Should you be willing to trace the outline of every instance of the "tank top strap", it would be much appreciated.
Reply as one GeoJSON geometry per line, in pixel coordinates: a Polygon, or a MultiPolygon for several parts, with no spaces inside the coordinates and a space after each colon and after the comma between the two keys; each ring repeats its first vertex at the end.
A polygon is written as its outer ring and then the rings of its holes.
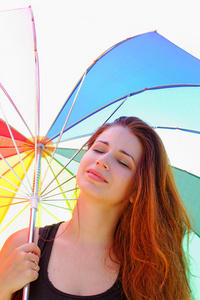
{"type": "Polygon", "coordinates": [[[50,255],[53,245],[54,240],[59,227],[60,226],[62,222],[51,225],[48,225],[39,229],[39,233],[38,246],[40,248],[41,252],[42,255],[47,249],[45,249],[47,245],[48,251],[48,256],[50,255]]]}

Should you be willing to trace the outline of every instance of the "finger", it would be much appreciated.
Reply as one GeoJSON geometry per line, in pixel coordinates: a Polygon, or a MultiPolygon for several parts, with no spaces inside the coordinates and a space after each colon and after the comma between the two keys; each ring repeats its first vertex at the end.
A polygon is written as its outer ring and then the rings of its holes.
{"type": "Polygon", "coordinates": [[[32,243],[29,243],[25,244],[19,247],[19,249],[20,247],[22,251],[23,249],[23,251],[28,253],[31,252],[35,253],[39,258],[40,256],[40,249],[36,244],[32,243]]]}
{"type": "Polygon", "coordinates": [[[36,261],[32,263],[33,267],[33,270],[37,272],[39,272],[40,269],[38,263],[36,261]]]}
{"type": "Polygon", "coordinates": [[[26,275],[24,275],[27,281],[30,282],[31,282],[37,279],[39,275],[39,270],[40,270],[39,266],[32,262],[30,264],[32,265],[27,269],[26,269],[24,273],[26,275]]]}
{"type": "Polygon", "coordinates": [[[40,259],[38,256],[33,253],[27,253],[26,255],[26,259],[32,262],[36,262],[38,264],[39,263],[39,259],[40,259]]]}

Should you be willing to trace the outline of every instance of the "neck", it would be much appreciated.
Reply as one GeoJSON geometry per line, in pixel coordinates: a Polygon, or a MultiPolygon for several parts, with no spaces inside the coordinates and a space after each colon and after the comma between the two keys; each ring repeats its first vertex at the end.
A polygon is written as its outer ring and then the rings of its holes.
{"type": "Polygon", "coordinates": [[[108,247],[112,242],[114,234],[115,229],[119,218],[119,210],[114,208],[110,209],[102,203],[93,201],[88,202],[82,194],[80,194],[74,211],[72,219],[69,226],[69,231],[82,245],[86,245],[102,247],[108,247]]]}

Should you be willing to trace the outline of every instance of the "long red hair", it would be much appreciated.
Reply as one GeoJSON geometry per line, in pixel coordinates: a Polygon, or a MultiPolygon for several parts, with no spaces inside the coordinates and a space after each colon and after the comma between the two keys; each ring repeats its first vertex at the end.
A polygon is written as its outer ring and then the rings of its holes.
{"type": "Polygon", "coordinates": [[[103,131],[112,126],[121,126],[126,127],[139,139],[143,146],[143,152],[141,160],[137,168],[128,196],[131,201],[126,201],[114,235],[112,250],[114,254],[121,266],[120,277],[127,299],[142,300],[146,299],[157,300],[187,300],[191,299],[191,293],[188,281],[188,265],[182,245],[183,239],[186,233],[190,232],[191,228],[190,220],[183,205],[182,201],[177,190],[165,149],[161,140],[157,134],[151,127],[141,120],[135,117],[121,117],[113,123],[104,125],[98,129],[88,142],[89,149],[96,139],[103,131]]]}

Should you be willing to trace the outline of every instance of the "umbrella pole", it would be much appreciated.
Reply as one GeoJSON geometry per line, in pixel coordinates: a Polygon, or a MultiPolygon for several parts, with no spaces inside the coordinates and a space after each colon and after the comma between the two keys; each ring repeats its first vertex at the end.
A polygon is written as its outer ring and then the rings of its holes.
{"type": "MultiPolygon", "coordinates": [[[[39,198],[37,195],[35,195],[30,198],[31,203],[30,214],[29,231],[28,239],[28,243],[32,243],[34,240],[34,235],[35,223],[38,206],[39,198]]],[[[23,290],[23,300],[28,300],[29,296],[30,284],[29,284],[25,286],[23,290]]]]}
{"type": "MultiPolygon", "coordinates": [[[[41,170],[41,162],[42,150],[44,149],[44,145],[40,144],[38,144],[37,147],[37,154],[35,170],[36,172],[33,182],[33,194],[30,198],[31,205],[30,210],[30,219],[29,226],[28,243],[30,243],[34,242],[34,233],[36,217],[37,212],[38,208],[39,197],[38,195],[39,185],[41,170]]],[[[30,284],[29,284],[25,286],[23,290],[23,295],[22,299],[24,300],[28,300],[29,296],[30,284]]]]}

